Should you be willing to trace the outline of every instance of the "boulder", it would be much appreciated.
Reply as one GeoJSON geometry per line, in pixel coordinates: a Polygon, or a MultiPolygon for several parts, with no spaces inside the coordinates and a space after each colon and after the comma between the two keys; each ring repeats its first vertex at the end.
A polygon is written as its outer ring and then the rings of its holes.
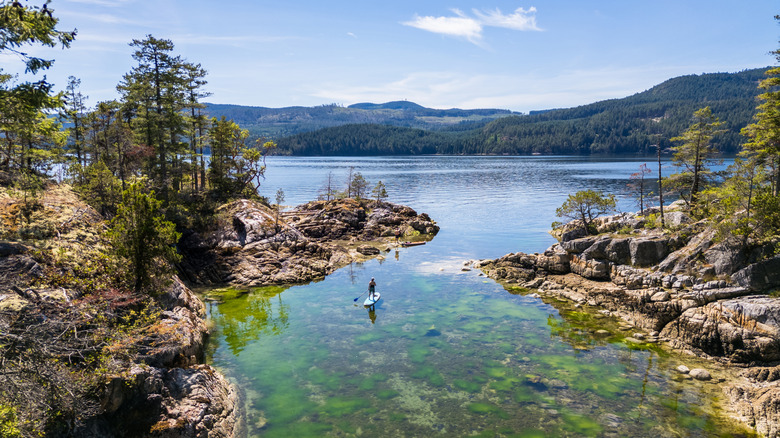
{"type": "Polygon", "coordinates": [[[620,238],[616,239],[611,239],[605,250],[606,259],[614,263],[622,265],[626,265],[631,263],[631,254],[630,243],[632,239],[628,238],[620,238]]]}
{"type": "Polygon", "coordinates": [[[661,291],[653,294],[649,299],[653,302],[662,302],[669,301],[670,297],[669,293],[665,291],[661,291]]]}
{"type": "Polygon", "coordinates": [[[780,286],[780,255],[761,262],[752,264],[740,270],[731,276],[734,282],[753,291],[765,291],[780,286]]]}
{"type": "Polygon", "coordinates": [[[600,236],[597,240],[584,251],[582,252],[582,256],[589,259],[599,259],[603,260],[607,259],[607,248],[613,240],[606,236],[600,236]]]}
{"type": "MultiPolygon", "coordinates": [[[[689,271],[697,265],[702,258],[702,254],[712,246],[715,235],[715,230],[711,228],[692,235],[684,245],[667,255],[658,265],[658,270],[666,272],[677,273],[689,271]]],[[[690,227],[693,233],[695,227],[690,227]]]]}
{"type": "Polygon", "coordinates": [[[680,227],[689,224],[693,222],[689,216],[685,213],[681,211],[672,211],[670,212],[665,212],[664,215],[665,224],[670,227],[680,227]]]}
{"type": "Polygon", "coordinates": [[[564,243],[576,239],[587,237],[589,234],[580,221],[576,220],[565,224],[558,228],[551,231],[551,234],[559,240],[559,242],[564,243]]]}
{"type": "Polygon", "coordinates": [[[570,259],[570,268],[572,272],[588,279],[597,280],[608,280],[610,277],[610,266],[608,262],[600,260],[586,258],[582,256],[572,255],[570,259]]]}
{"type": "Polygon", "coordinates": [[[644,225],[644,219],[633,214],[629,213],[619,213],[615,215],[596,218],[593,223],[598,233],[604,233],[615,232],[625,228],[633,230],[640,228],[644,225]]]}
{"type": "Polygon", "coordinates": [[[629,246],[631,265],[639,267],[647,267],[658,264],[668,255],[668,239],[664,238],[634,238],[630,240],[629,246]]]}
{"type": "Polygon", "coordinates": [[[101,402],[104,414],[87,420],[76,431],[75,436],[152,436],[186,438],[206,437],[231,438],[246,435],[246,425],[242,408],[240,390],[229,382],[213,368],[207,365],[198,365],[185,369],[180,368],[166,369],[135,365],[125,375],[112,377],[105,386],[101,402]]]}
{"type": "Polygon", "coordinates": [[[569,256],[566,252],[560,245],[557,244],[536,257],[536,266],[542,270],[554,274],[566,274],[570,272],[570,260],[569,256]]]}
{"type": "Polygon", "coordinates": [[[696,380],[705,381],[711,380],[711,375],[707,370],[699,368],[695,368],[695,369],[690,370],[689,375],[696,380]]]}
{"type": "Polygon", "coordinates": [[[378,248],[371,246],[367,245],[363,245],[356,248],[357,251],[362,254],[368,256],[377,255],[381,253],[381,252],[378,248]]]}
{"type": "Polygon", "coordinates": [[[583,237],[565,241],[560,244],[563,249],[570,253],[576,254],[580,254],[587,250],[591,246],[598,240],[598,236],[591,236],[587,237],[583,237]]]}

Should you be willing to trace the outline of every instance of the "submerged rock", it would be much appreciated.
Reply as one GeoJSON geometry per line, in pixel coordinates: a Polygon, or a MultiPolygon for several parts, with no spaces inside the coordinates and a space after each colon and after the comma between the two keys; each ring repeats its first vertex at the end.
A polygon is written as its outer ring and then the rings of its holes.
{"type": "Polygon", "coordinates": [[[693,378],[697,380],[703,381],[707,381],[712,379],[711,374],[706,370],[700,368],[696,368],[691,370],[690,369],[689,375],[693,378]]]}
{"type": "MultiPolygon", "coordinates": [[[[650,331],[647,342],[665,341],[671,346],[699,356],[745,367],[750,383],[728,384],[724,389],[744,421],[766,436],[780,436],[780,368],[761,367],[780,363],[780,298],[757,294],[780,286],[780,256],[775,256],[771,244],[747,251],[727,242],[713,243],[716,231],[703,222],[691,223],[690,218],[681,212],[665,216],[677,231],[666,235],[657,230],[640,230],[633,228],[635,236],[626,237],[625,228],[633,226],[625,214],[601,220],[596,224],[600,231],[622,230],[619,236],[606,235],[588,236],[577,220],[551,232],[560,240],[543,254],[512,253],[494,260],[483,260],[475,264],[484,274],[507,284],[519,283],[524,287],[583,305],[600,306],[599,315],[615,315],[627,322],[619,328],[628,331],[635,327],[650,331]],[[762,370],[750,375],[752,369],[762,370]]],[[[698,380],[709,380],[712,376],[704,369],[690,370],[681,364],[676,370],[698,380]]],[[[627,342],[643,342],[639,335],[627,342]]],[[[524,384],[534,386],[534,380],[529,379],[524,384]]]]}

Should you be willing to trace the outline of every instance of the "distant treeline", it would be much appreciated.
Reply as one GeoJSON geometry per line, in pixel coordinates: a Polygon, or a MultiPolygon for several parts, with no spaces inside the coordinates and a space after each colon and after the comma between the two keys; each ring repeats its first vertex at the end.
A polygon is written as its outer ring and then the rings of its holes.
{"type": "Polygon", "coordinates": [[[692,114],[698,109],[709,105],[713,114],[723,122],[726,132],[716,137],[714,143],[723,153],[736,153],[744,140],[740,133],[741,128],[752,122],[757,107],[758,82],[764,78],[764,69],[754,69],[735,73],[720,73],[684,76],[672,79],[650,89],[626,98],[604,101],[569,109],[561,109],[462,124],[443,129],[433,130],[416,129],[366,123],[351,124],[288,136],[277,140],[280,152],[295,155],[381,155],[438,154],[645,154],[654,152],[656,143],[665,148],[672,146],[669,140],[690,127],[692,114]]]}
{"type": "Polygon", "coordinates": [[[454,109],[436,109],[426,108],[412,102],[398,101],[380,104],[366,103],[357,104],[346,107],[334,104],[311,107],[300,106],[280,108],[252,107],[248,106],[215,104],[206,104],[205,112],[214,117],[226,117],[248,130],[253,137],[264,137],[270,139],[276,139],[287,136],[350,124],[373,124],[431,130],[437,130],[462,124],[469,124],[473,122],[485,122],[516,113],[500,109],[476,109],[472,110],[454,109]]]}

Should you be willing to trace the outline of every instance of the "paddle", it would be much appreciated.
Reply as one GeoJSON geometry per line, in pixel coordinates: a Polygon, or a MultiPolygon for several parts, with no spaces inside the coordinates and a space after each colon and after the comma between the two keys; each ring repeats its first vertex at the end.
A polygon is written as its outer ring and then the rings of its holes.
{"type": "Polygon", "coordinates": [[[359,296],[352,301],[357,302],[360,297],[367,292],[369,291],[364,291],[364,292],[359,295],[361,296],[359,296]]]}

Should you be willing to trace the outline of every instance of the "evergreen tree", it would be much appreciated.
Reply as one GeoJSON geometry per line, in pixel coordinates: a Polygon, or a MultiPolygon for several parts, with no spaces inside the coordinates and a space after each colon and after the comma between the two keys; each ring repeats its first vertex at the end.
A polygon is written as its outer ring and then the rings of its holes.
{"type": "Polygon", "coordinates": [[[712,113],[710,107],[706,107],[694,112],[693,117],[694,122],[682,135],[672,138],[672,142],[682,143],[673,147],[673,165],[683,169],[682,172],[670,176],[670,181],[675,183],[684,199],[691,205],[696,205],[699,192],[708,181],[710,174],[709,166],[716,161],[712,158],[718,153],[712,144],[713,137],[722,131],[717,129],[722,123],[712,113]]]}
{"type": "Polygon", "coordinates": [[[360,172],[357,172],[352,175],[352,179],[349,185],[350,187],[350,192],[354,198],[359,200],[365,197],[368,185],[368,181],[364,178],[360,172]]]}
{"type": "MultiPolygon", "coordinates": [[[[53,10],[48,9],[48,1],[40,8],[33,6],[24,6],[17,1],[10,1],[2,0],[0,4],[0,54],[5,55],[11,54],[22,59],[27,73],[35,74],[52,66],[54,61],[31,55],[28,51],[22,51],[23,47],[39,45],[46,47],[54,47],[61,44],[63,48],[69,48],[76,35],[76,31],[62,31],[56,28],[59,21],[53,14],[53,10]]],[[[45,79],[33,83],[25,82],[9,86],[8,81],[0,81],[3,85],[0,89],[0,105],[8,98],[30,110],[38,110],[56,108],[52,106],[51,95],[51,85],[45,79]]],[[[0,107],[0,114],[6,114],[7,107],[0,107]]]]}
{"type": "Polygon", "coordinates": [[[194,191],[205,189],[205,160],[203,152],[205,133],[209,118],[201,111],[206,107],[199,100],[212,94],[201,89],[207,84],[205,80],[206,72],[199,64],[184,63],[181,67],[183,75],[185,91],[185,106],[190,111],[188,119],[188,133],[190,148],[191,180],[194,191]]]}
{"type": "Polygon", "coordinates": [[[213,118],[209,136],[209,144],[211,148],[211,156],[208,177],[211,195],[216,199],[226,200],[236,196],[256,197],[265,171],[265,157],[276,145],[272,142],[268,141],[259,146],[262,140],[257,141],[255,147],[251,147],[246,144],[249,134],[247,130],[243,130],[236,123],[223,117],[219,119],[213,118]]]}
{"type": "Polygon", "coordinates": [[[574,194],[570,194],[562,206],[556,209],[556,216],[573,220],[580,220],[583,226],[588,233],[594,233],[593,220],[602,215],[616,211],[616,200],[613,194],[605,195],[602,191],[584,190],[574,194]]]}
{"type": "Polygon", "coordinates": [[[136,49],[132,57],[139,63],[132,71],[124,76],[122,83],[117,87],[126,103],[134,108],[136,116],[133,121],[142,141],[155,151],[154,159],[150,160],[147,171],[157,187],[161,189],[163,200],[167,199],[168,189],[171,182],[170,168],[179,150],[178,136],[182,130],[182,118],[180,112],[184,106],[184,100],[181,91],[182,78],[178,75],[182,61],[180,57],[171,55],[174,47],[170,40],[160,39],[149,35],[143,40],[135,40],[129,45],[136,49]]]}
{"type": "MultiPolygon", "coordinates": [[[[762,103],[757,107],[758,113],[754,116],[755,122],[747,126],[742,130],[742,134],[749,139],[743,146],[743,154],[749,154],[755,157],[761,165],[765,166],[769,171],[769,176],[771,183],[771,192],[773,196],[780,196],[780,66],[765,71],[766,78],[760,82],[759,87],[764,92],[758,96],[762,103]]],[[[780,49],[773,52],[778,62],[780,62],[780,49]]],[[[780,20],[780,16],[776,16],[775,20],[780,20]]]]}
{"type": "Polygon", "coordinates": [[[85,104],[86,97],[79,91],[81,80],[69,75],[66,91],[64,111],[61,115],[73,125],[69,130],[69,134],[72,138],[71,144],[76,154],[76,162],[82,166],[86,164],[83,154],[84,148],[84,119],[87,112],[87,108],[85,104]]]}
{"type": "Polygon", "coordinates": [[[380,180],[372,190],[372,194],[376,201],[380,201],[384,200],[388,198],[388,194],[385,187],[384,183],[380,180]]]}
{"type": "Polygon", "coordinates": [[[147,193],[142,181],[137,180],[130,183],[122,195],[122,201],[118,208],[117,214],[111,222],[109,236],[113,244],[113,249],[117,255],[128,261],[126,274],[135,291],[156,294],[167,279],[167,275],[172,272],[171,263],[179,261],[180,257],[176,252],[175,245],[181,235],[175,231],[174,224],[165,220],[161,212],[162,203],[154,197],[154,191],[147,193]]]}

